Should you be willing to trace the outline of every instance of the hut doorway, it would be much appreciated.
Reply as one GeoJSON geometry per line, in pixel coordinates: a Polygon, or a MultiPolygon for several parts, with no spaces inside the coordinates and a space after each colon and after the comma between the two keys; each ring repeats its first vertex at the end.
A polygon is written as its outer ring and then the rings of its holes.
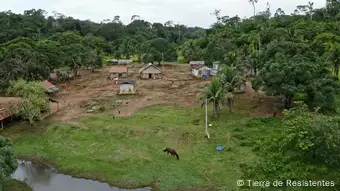
{"type": "Polygon", "coordinates": [[[150,72],[149,74],[149,78],[151,79],[152,78],[152,74],[150,72]]]}

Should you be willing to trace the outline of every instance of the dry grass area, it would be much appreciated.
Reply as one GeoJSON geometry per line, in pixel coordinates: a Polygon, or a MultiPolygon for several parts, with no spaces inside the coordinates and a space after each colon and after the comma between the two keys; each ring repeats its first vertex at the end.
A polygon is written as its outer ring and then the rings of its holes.
{"type": "MultiPolygon", "coordinates": [[[[99,71],[93,73],[87,70],[81,71],[81,76],[69,83],[59,84],[56,85],[61,89],[56,97],[60,102],[59,111],[57,111],[56,104],[52,106],[55,113],[49,118],[59,121],[67,121],[76,118],[94,115],[85,111],[85,106],[89,106],[103,107],[115,116],[129,116],[133,113],[143,108],[158,104],[175,104],[188,107],[196,107],[199,105],[196,99],[198,93],[202,91],[203,85],[210,82],[206,80],[198,80],[192,77],[189,70],[189,65],[185,64],[172,64],[161,66],[164,74],[164,79],[148,80],[142,80],[138,78],[138,71],[142,66],[138,64],[134,64],[129,70],[129,74],[127,79],[137,79],[137,94],[133,96],[121,96],[115,95],[120,87],[112,81],[107,79],[109,75],[109,67],[105,67],[99,71]],[[117,101],[122,101],[122,106],[115,108],[111,105],[117,101]],[[120,114],[117,113],[120,109],[120,114]]],[[[266,107],[273,104],[276,100],[273,98],[263,96],[262,103],[259,104],[253,90],[249,86],[247,92],[243,94],[236,95],[235,102],[235,107],[250,113],[255,116],[264,116],[273,114],[272,108],[266,107]]]]}

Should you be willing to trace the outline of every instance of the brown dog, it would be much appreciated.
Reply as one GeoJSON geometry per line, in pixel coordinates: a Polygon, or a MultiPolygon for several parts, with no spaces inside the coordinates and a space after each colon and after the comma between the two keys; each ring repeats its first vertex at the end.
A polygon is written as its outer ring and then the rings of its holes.
{"type": "Polygon", "coordinates": [[[171,156],[176,156],[179,161],[179,156],[174,149],[168,148],[167,148],[163,150],[163,152],[167,152],[169,154],[170,152],[171,156]]]}

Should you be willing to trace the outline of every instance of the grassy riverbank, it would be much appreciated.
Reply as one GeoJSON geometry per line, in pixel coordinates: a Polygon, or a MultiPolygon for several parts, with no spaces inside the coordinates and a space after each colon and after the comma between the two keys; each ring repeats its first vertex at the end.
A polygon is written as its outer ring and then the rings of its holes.
{"type": "Polygon", "coordinates": [[[2,190],[5,191],[32,191],[32,188],[27,185],[26,183],[13,179],[6,179],[0,182],[0,183],[3,187],[2,190]]]}
{"type": "Polygon", "coordinates": [[[155,106],[136,112],[133,116],[113,119],[106,116],[86,118],[66,124],[51,124],[46,126],[46,121],[33,130],[26,127],[13,127],[7,130],[4,134],[13,138],[17,154],[21,156],[45,160],[57,166],[60,171],[77,176],[100,180],[119,187],[141,187],[151,184],[164,190],[193,187],[197,188],[208,187],[222,187],[230,189],[237,188],[236,181],[241,178],[242,174],[240,166],[245,163],[249,164],[255,162],[257,157],[250,148],[260,136],[272,133],[279,121],[275,119],[262,123],[257,120],[256,124],[245,114],[225,112],[221,114],[221,119],[217,122],[212,122],[213,126],[210,128],[211,140],[204,138],[204,111],[200,109],[188,109],[171,106],[155,106]],[[166,147],[171,147],[176,149],[180,157],[179,161],[166,155],[162,150],[166,147]],[[227,148],[222,152],[215,151],[215,147],[220,144],[227,148]]]}

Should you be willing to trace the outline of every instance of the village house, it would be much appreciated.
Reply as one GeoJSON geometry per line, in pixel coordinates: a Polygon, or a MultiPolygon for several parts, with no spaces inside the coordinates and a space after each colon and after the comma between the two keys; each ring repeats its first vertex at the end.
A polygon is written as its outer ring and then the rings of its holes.
{"type": "Polygon", "coordinates": [[[18,104],[20,100],[20,98],[18,97],[0,97],[0,127],[3,128],[5,124],[9,124],[14,119],[14,115],[12,111],[11,110],[11,105],[14,104],[18,104]]]}
{"type": "Polygon", "coordinates": [[[54,85],[48,81],[46,80],[42,82],[43,85],[47,94],[52,95],[56,94],[59,90],[59,88],[58,88],[54,85]]]}
{"type": "Polygon", "coordinates": [[[198,78],[209,78],[211,75],[211,69],[208,67],[204,66],[198,69],[192,69],[192,75],[198,78]]]}
{"type": "Polygon", "coordinates": [[[126,66],[112,66],[110,69],[110,74],[109,78],[112,80],[116,78],[122,78],[127,77],[128,73],[128,67],[126,66]]]}
{"type": "Polygon", "coordinates": [[[135,94],[136,92],[136,80],[123,80],[121,81],[120,82],[120,87],[119,94],[135,94]]]}
{"type": "Polygon", "coordinates": [[[190,61],[189,63],[190,67],[190,70],[194,69],[198,69],[204,66],[205,64],[205,62],[203,61],[190,61]]]}
{"type": "Polygon", "coordinates": [[[143,79],[157,79],[162,78],[162,71],[157,67],[151,63],[148,64],[142,67],[139,71],[140,77],[143,79]]]}

